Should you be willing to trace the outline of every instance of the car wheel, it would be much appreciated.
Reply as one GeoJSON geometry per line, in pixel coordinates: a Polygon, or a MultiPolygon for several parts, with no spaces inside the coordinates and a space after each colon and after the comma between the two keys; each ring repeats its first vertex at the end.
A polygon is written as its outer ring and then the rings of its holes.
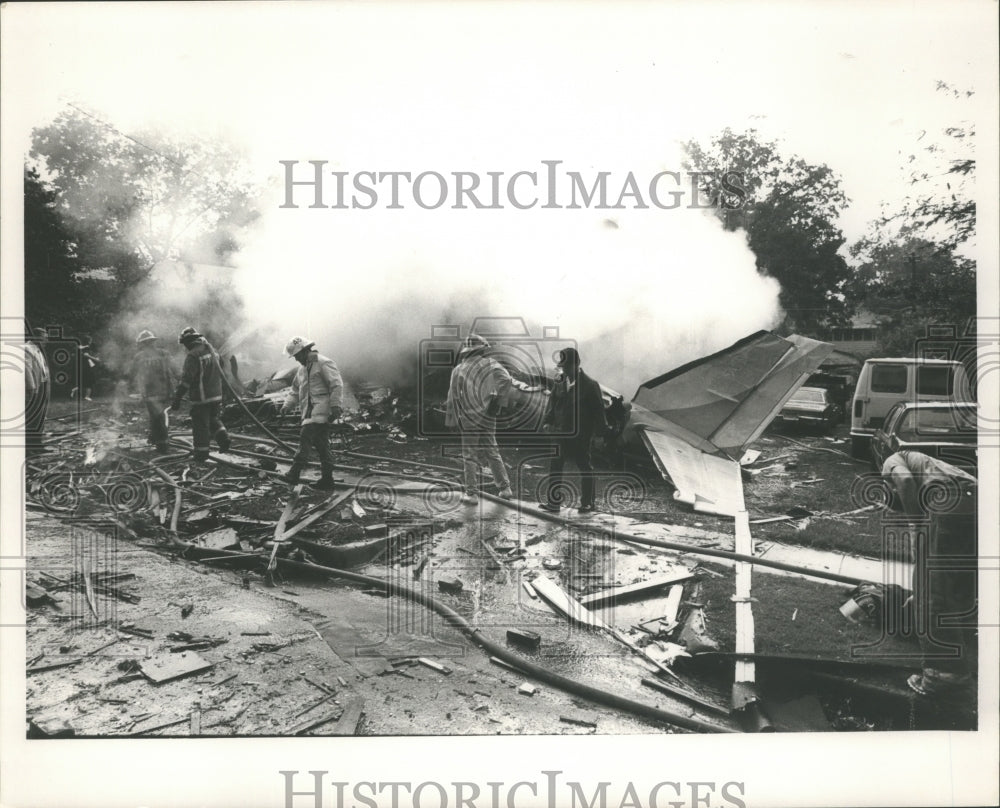
{"type": "Polygon", "coordinates": [[[871,456],[871,439],[864,436],[852,436],[851,441],[851,456],[856,459],[861,460],[868,460],[871,456]]]}

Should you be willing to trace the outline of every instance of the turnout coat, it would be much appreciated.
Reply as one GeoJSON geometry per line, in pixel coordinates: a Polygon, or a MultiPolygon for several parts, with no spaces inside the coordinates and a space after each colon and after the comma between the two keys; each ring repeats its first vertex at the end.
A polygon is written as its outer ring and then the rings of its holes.
{"type": "Polygon", "coordinates": [[[336,363],[331,359],[311,349],[305,364],[299,367],[292,383],[292,396],[287,405],[297,403],[302,413],[302,424],[319,423],[329,423],[332,407],[343,408],[343,381],[336,363]]]}

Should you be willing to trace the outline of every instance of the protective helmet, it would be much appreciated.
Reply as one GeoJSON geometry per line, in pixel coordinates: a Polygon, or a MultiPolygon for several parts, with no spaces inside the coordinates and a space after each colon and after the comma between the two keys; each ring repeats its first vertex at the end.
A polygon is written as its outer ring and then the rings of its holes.
{"type": "Polygon", "coordinates": [[[472,354],[484,351],[491,347],[486,339],[474,333],[470,333],[466,339],[459,353],[460,359],[472,354]]]}
{"type": "Polygon", "coordinates": [[[203,336],[192,327],[185,327],[181,333],[178,342],[182,344],[195,339],[201,338],[203,336]]]}
{"type": "Polygon", "coordinates": [[[136,344],[141,344],[150,341],[156,340],[157,338],[149,329],[141,331],[136,340],[136,344]]]}
{"type": "Polygon", "coordinates": [[[288,342],[285,347],[286,354],[290,357],[294,357],[300,352],[314,346],[314,342],[302,336],[293,336],[288,342]]]}

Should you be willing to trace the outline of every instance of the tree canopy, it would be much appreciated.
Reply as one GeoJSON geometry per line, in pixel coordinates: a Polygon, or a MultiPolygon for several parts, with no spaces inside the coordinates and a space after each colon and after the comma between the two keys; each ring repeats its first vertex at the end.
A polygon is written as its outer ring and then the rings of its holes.
{"type": "Polygon", "coordinates": [[[255,220],[258,191],[243,156],[224,140],[154,131],[124,133],[79,107],[69,106],[53,122],[34,131],[25,177],[25,272],[26,314],[31,322],[62,325],[72,331],[97,333],[114,317],[158,261],[169,258],[198,263],[223,264],[238,248],[243,230],[255,220]]]}
{"type": "Polygon", "coordinates": [[[815,334],[843,321],[849,312],[841,291],[850,274],[846,261],[837,253],[845,242],[836,221],[847,202],[839,177],[826,165],[811,165],[799,157],[782,155],[777,142],[762,139],[756,129],[737,134],[727,128],[704,147],[693,140],[685,144],[688,171],[706,172],[704,187],[706,194],[721,201],[717,210],[727,230],[745,229],[749,246],[756,256],[758,271],[776,279],[781,284],[780,302],[786,313],[785,327],[815,334]],[[740,172],[747,195],[741,205],[719,185],[722,175],[728,172],[740,172]]]}

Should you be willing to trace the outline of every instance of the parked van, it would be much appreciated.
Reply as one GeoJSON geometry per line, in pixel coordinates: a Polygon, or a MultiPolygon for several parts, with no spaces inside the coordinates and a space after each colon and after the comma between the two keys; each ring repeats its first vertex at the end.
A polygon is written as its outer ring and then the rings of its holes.
{"type": "Polygon", "coordinates": [[[968,402],[973,399],[971,387],[965,368],[961,362],[948,360],[909,358],[879,358],[867,360],[860,373],[853,398],[851,413],[851,448],[853,457],[865,459],[869,458],[872,435],[881,427],[888,412],[896,404],[902,401],[913,403],[924,401],[968,402]]]}

